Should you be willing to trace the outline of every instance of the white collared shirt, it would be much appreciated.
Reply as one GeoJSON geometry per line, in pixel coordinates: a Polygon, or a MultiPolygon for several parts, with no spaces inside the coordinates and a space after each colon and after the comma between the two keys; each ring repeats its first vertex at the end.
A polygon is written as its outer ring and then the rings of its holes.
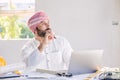
{"type": "Polygon", "coordinates": [[[34,69],[39,68],[43,69],[58,70],[62,70],[68,68],[69,63],[72,51],[73,51],[69,43],[65,38],[58,36],[56,36],[56,39],[55,39],[49,44],[47,46],[41,54],[40,51],[38,49],[39,42],[37,40],[33,39],[28,42],[23,46],[22,51],[22,57],[24,62],[26,63],[27,67],[34,67],[34,69]]]}

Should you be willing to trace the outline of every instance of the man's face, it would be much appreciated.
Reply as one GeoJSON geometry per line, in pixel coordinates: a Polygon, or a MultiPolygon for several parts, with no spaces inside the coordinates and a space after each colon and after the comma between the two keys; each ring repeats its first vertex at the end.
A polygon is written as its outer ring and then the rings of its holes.
{"type": "Polygon", "coordinates": [[[52,31],[49,25],[49,21],[47,20],[43,21],[42,21],[36,29],[39,36],[41,37],[45,37],[46,33],[46,32],[51,34],[52,32],[52,31]]]}

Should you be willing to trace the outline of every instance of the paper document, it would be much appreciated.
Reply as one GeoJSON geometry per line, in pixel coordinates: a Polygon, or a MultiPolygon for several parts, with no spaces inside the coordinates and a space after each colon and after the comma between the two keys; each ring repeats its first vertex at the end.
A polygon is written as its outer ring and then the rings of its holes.
{"type": "Polygon", "coordinates": [[[20,75],[13,73],[7,73],[5,74],[0,74],[0,79],[13,78],[20,77],[20,75]]]}
{"type": "Polygon", "coordinates": [[[66,73],[68,71],[66,70],[62,70],[56,71],[52,70],[42,69],[37,68],[36,71],[42,73],[54,74],[61,73],[66,73]]]}
{"type": "Polygon", "coordinates": [[[31,71],[33,72],[29,72],[22,75],[27,75],[27,78],[30,79],[47,79],[52,78],[57,76],[55,75],[44,73],[37,72],[35,71],[31,71]]]}
{"type": "Polygon", "coordinates": [[[20,62],[22,63],[18,63],[10,64],[5,66],[1,66],[0,69],[0,74],[6,73],[18,70],[24,69],[25,67],[25,63],[20,62]]]}

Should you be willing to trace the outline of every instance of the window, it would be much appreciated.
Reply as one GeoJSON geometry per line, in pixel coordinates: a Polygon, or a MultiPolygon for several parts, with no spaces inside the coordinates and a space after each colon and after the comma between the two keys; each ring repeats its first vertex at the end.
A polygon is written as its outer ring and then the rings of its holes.
{"type": "Polygon", "coordinates": [[[35,9],[35,0],[0,0],[0,39],[15,39],[28,38],[32,38],[34,36],[30,30],[29,29],[27,25],[27,21],[30,16],[34,13],[35,9]]]}

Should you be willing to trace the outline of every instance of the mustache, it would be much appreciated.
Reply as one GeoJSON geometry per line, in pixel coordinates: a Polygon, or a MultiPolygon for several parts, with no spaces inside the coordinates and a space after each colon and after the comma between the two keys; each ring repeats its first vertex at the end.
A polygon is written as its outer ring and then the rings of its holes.
{"type": "Polygon", "coordinates": [[[51,30],[51,28],[50,28],[48,28],[44,31],[51,30]]]}
{"type": "Polygon", "coordinates": [[[49,31],[50,30],[51,32],[51,28],[48,28],[43,31],[43,30],[38,29],[38,27],[35,29],[37,30],[37,34],[41,37],[45,37],[45,36],[48,30],[49,31]]]}

